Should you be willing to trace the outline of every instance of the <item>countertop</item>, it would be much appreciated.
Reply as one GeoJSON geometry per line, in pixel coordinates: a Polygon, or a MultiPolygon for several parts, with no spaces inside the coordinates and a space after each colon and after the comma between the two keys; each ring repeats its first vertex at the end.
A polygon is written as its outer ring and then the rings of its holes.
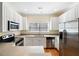
{"type": "Polygon", "coordinates": [[[17,35],[14,37],[18,37],[22,38],[27,37],[34,38],[38,38],[38,37],[40,38],[44,37],[42,38],[46,37],[44,38],[49,37],[59,37],[59,35],[17,35]]]}
{"type": "Polygon", "coordinates": [[[51,56],[44,53],[44,49],[43,46],[12,46],[12,43],[11,45],[7,43],[0,43],[0,56],[51,56]]]}
{"type": "Polygon", "coordinates": [[[59,32],[56,33],[52,32],[26,32],[24,33],[20,33],[23,35],[59,35],[59,32]]]}

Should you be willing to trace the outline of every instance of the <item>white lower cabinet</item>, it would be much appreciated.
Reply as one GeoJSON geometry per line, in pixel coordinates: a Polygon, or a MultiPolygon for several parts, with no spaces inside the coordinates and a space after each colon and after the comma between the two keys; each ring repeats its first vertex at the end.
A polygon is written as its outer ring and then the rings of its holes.
{"type": "Polygon", "coordinates": [[[24,38],[24,46],[44,46],[45,49],[46,46],[46,38],[34,38],[28,37],[30,38],[25,37],[27,38],[24,38]]]}
{"type": "Polygon", "coordinates": [[[42,38],[33,38],[33,46],[41,46],[41,45],[40,42],[41,44],[40,39],[42,38]]]}
{"type": "Polygon", "coordinates": [[[59,51],[59,36],[56,36],[55,39],[55,49],[56,47],[59,51]]]}
{"type": "Polygon", "coordinates": [[[24,38],[24,46],[33,46],[33,39],[31,38],[24,38]]]}

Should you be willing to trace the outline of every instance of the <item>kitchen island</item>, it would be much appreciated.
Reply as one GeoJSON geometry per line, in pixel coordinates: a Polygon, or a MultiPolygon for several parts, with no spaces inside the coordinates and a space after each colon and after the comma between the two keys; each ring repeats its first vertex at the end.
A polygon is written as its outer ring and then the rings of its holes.
{"type": "Polygon", "coordinates": [[[8,43],[10,44],[6,43],[0,43],[0,56],[50,56],[50,54],[45,54],[43,47],[44,46],[12,46],[12,44],[8,43]]]}
{"type": "Polygon", "coordinates": [[[47,35],[43,34],[45,35],[42,34],[38,35],[40,34],[35,35],[37,34],[32,35],[34,34],[30,35],[32,34],[28,35],[20,35],[16,36],[16,40],[14,41],[18,41],[21,37],[22,38],[25,40],[23,42],[25,43],[22,45],[27,46],[43,46],[45,49],[47,44],[47,39],[45,38],[50,37],[54,37],[55,39],[55,49],[56,47],[59,51],[59,35],[54,35],[56,34],[51,35],[47,35]]]}

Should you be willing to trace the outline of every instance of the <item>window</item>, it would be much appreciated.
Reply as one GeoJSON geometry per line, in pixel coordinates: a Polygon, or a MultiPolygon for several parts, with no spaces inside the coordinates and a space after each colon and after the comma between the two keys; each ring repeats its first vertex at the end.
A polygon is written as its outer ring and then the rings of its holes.
{"type": "Polygon", "coordinates": [[[37,31],[41,32],[44,31],[48,31],[48,23],[30,23],[29,25],[29,29],[30,31],[34,31],[39,32],[37,31]]]}
{"type": "Polygon", "coordinates": [[[40,23],[39,26],[40,29],[38,30],[43,31],[48,31],[48,24],[46,23],[40,23]]]}

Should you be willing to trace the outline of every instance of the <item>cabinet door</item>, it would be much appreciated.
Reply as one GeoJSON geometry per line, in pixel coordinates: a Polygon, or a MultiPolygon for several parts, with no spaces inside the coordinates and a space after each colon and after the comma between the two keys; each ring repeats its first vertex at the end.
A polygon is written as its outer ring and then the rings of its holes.
{"type": "Polygon", "coordinates": [[[63,14],[59,17],[59,20],[60,18],[59,23],[61,23],[65,22],[65,14],[63,14]]]}
{"type": "Polygon", "coordinates": [[[64,23],[60,23],[59,26],[59,32],[62,32],[64,29],[64,23]]]}
{"type": "Polygon", "coordinates": [[[60,18],[62,18],[62,20],[60,21],[65,22],[75,20],[76,16],[77,11],[76,13],[77,9],[77,8],[75,7],[69,10],[61,16],[64,16],[60,18]]]}
{"type": "Polygon", "coordinates": [[[46,39],[44,38],[33,38],[33,46],[41,46],[46,47],[46,39]]]}
{"type": "Polygon", "coordinates": [[[41,38],[40,40],[39,38],[40,45],[42,45],[45,49],[46,47],[46,38],[41,38]]]}
{"type": "Polygon", "coordinates": [[[54,30],[58,30],[59,26],[58,27],[59,22],[58,18],[56,18],[52,20],[52,29],[54,30]]]}
{"type": "Polygon", "coordinates": [[[79,18],[79,3],[75,8],[76,19],[77,18],[79,18]]]}
{"type": "Polygon", "coordinates": [[[71,10],[70,10],[66,12],[65,15],[65,22],[72,20],[71,19],[71,10]]]}
{"type": "Polygon", "coordinates": [[[55,49],[56,47],[59,51],[59,36],[56,36],[55,39],[55,49]]]}
{"type": "Polygon", "coordinates": [[[67,32],[78,32],[78,20],[76,20],[72,22],[67,22],[65,25],[65,30],[66,28],[67,32]]]}
{"type": "Polygon", "coordinates": [[[24,46],[41,46],[46,47],[46,38],[25,38],[24,41],[24,46]]]}
{"type": "Polygon", "coordinates": [[[24,46],[33,46],[33,39],[31,38],[24,38],[24,46]]]}
{"type": "Polygon", "coordinates": [[[75,20],[75,16],[76,16],[75,12],[76,8],[72,8],[70,11],[70,21],[73,20],[75,20]]]}
{"type": "Polygon", "coordinates": [[[33,38],[33,46],[40,46],[40,44],[39,39],[41,38],[33,38]]]}

